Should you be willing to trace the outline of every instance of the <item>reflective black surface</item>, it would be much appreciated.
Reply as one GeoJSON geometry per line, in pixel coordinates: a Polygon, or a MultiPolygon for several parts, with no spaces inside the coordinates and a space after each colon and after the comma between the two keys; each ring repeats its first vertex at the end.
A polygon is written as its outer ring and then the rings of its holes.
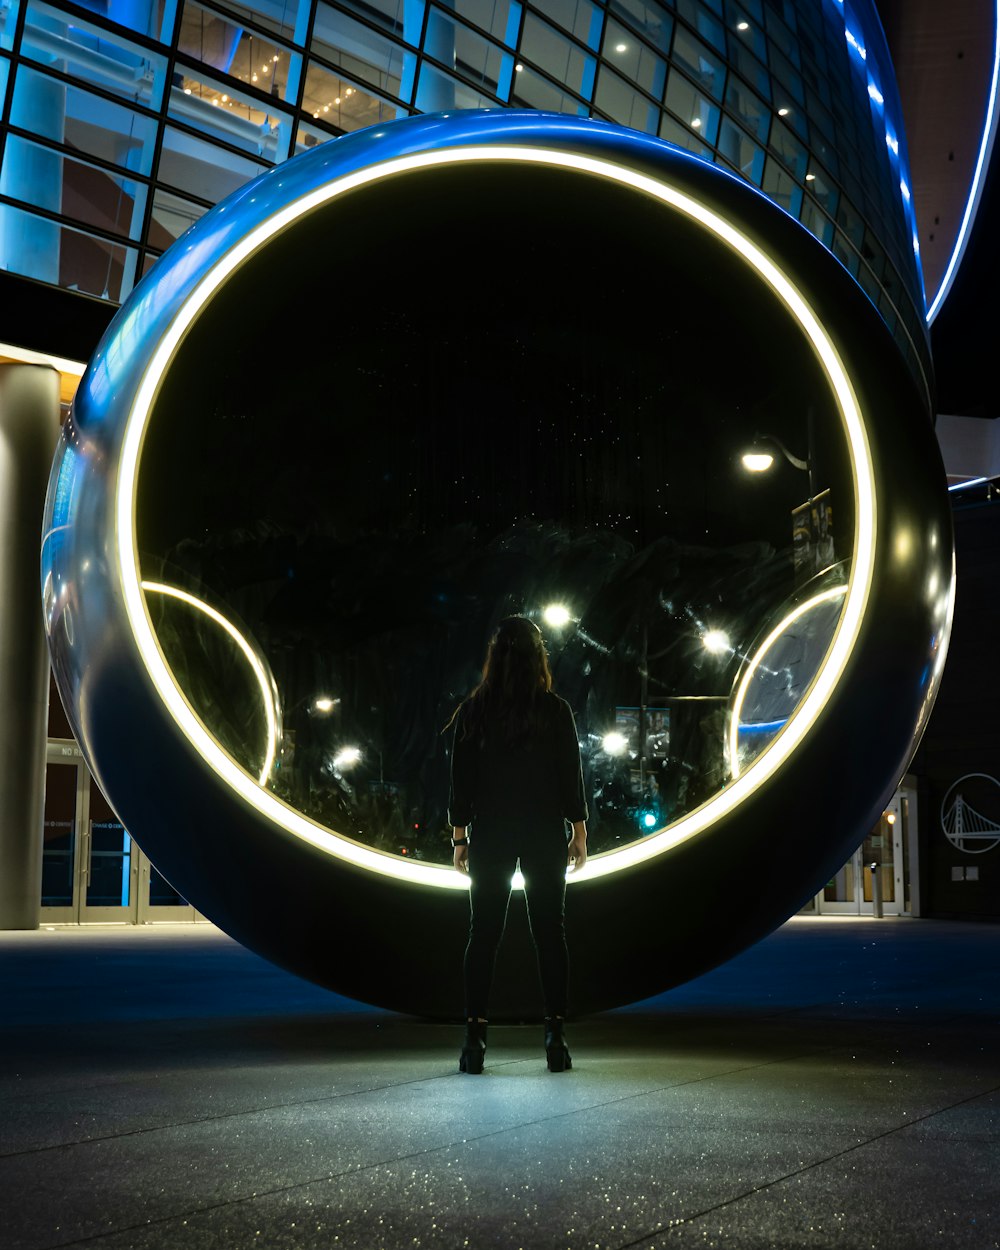
{"type": "MultiPolygon", "coordinates": [[[[515,611],[534,615],[546,633],[556,686],[576,710],[589,792],[592,852],[616,848],[668,824],[717,793],[731,776],[724,729],[733,683],[763,626],[817,569],[849,557],[853,543],[852,489],[842,432],[819,367],[790,317],[739,259],[678,214],[635,192],[571,172],[489,165],[409,174],[340,199],[248,261],[213,300],[180,350],[155,406],[140,467],[138,529],[143,577],[181,586],[220,609],[264,656],[276,684],[282,732],[267,787],[334,831],[398,854],[447,863],[448,718],[474,684],[495,621],[515,611]],[[832,540],[793,551],[793,512],[813,486],[832,510],[832,540]],[[757,432],[774,435],[814,466],[812,476],[779,457],[768,475],[748,475],[739,459],[757,432]],[[555,603],[571,618],[555,627],[543,615],[555,603]]],[[[236,645],[209,616],[174,600],[149,606],[176,679],[216,739],[255,777],[261,768],[264,726],[260,691],[236,645]]]]}

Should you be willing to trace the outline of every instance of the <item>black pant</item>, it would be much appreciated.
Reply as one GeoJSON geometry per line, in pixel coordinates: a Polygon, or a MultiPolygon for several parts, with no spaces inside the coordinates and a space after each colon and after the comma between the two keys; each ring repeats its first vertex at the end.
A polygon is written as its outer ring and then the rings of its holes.
{"type": "Polygon", "coordinates": [[[542,845],[515,850],[485,838],[470,843],[470,930],[464,961],[466,1015],[471,1018],[488,1018],[488,1004],[497,951],[504,931],[512,878],[519,857],[531,932],[537,956],[546,1016],[566,1016],[568,985],[568,957],[564,925],[566,843],[553,839],[542,845]]]}

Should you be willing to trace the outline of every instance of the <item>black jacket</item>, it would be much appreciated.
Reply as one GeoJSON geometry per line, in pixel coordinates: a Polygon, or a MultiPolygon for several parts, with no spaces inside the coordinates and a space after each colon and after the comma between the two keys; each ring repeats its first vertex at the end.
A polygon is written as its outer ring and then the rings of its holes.
{"type": "Polygon", "coordinates": [[[547,698],[539,729],[524,742],[513,746],[504,742],[501,735],[488,727],[483,743],[464,735],[464,707],[456,720],[451,763],[451,790],[449,800],[449,822],[454,826],[472,826],[475,839],[503,837],[505,841],[526,837],[565,836],[565,822],[586,821],[588,814],[575,720],[568,702],[551,692],[547,698]]]}

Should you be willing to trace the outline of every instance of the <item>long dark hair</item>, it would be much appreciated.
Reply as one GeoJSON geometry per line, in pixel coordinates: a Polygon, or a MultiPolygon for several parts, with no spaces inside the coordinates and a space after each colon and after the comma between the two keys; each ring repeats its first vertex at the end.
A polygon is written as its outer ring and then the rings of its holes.
{"type": "Polygon", "coordinates": [[[511,616],[501,620],[489,643],[479,684],[456,709],[445,728],[451,727],[461,712],[462,737],[483,741],[488,727],[499,729],[506,743],[517,743],[539,728],[546,712],[553,683],[542,633],[526,616],[511,616]]]}

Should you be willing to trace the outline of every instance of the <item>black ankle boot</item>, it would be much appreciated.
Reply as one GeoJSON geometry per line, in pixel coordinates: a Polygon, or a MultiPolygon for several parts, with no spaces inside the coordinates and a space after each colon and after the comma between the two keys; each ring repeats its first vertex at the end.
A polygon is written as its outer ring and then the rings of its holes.
{"type": "Polygon", "coordinates": [[[545,1034],[544,1041],[548,1070],[554,1072],[561,1072],[572,1068],[572,1062],[570,1053],[566,1044],[563,1031],[564,1021],[562,1017],[545,1017],[545,1034]]]}
{"type": "Polygon", "coordinates": [[[473,1019],[467,1021],[465,1037],[460,1057],[459,1070],[464,1073],[479,1074],[483,1072],[485,1049],[486,1051],[487,1021],[473,1019]]]}

